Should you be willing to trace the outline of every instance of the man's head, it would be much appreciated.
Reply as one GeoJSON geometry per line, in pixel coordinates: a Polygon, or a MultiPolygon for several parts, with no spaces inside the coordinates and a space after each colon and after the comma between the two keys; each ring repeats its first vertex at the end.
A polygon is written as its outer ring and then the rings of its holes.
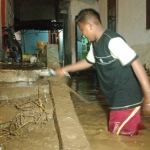
{"type": "Polygon", "coordinates": [[[97,24],[101,23],[100,14],[95,10],[91,8],[87,9],[84,9],[79,12],[75,19],[75,21],[78,25],[79,22],[85,23],[89,23],[87,22],[91,21],[96,24],[97,24]]]}
{"type": "Polygon", "coordinates": [[[75,19],[75,21],[78,25],[80,29],[81,30],[83,35],[89,39],[89,41],[93,41],[96,40],[97,32],[98,27],[101,26],[101,21],[99,13],[95,10],[91,8],[87,9],[84,9],[79,12],[75,19]]]}

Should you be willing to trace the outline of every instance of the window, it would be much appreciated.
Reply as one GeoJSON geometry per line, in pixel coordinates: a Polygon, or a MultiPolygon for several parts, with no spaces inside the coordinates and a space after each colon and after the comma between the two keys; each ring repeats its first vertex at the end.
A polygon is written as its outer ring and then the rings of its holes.
{"type": "Polygon", "coordinates": [[[107,6],[108,10],[108,29],[110,29],[114,31],[116,31],[116,0],[108,0],[108,8],[107,6]]]}
{"type": "Polygon", "coordinates": [[[146,0],[146,29],[150,29],[150,0],[146,0]]]}

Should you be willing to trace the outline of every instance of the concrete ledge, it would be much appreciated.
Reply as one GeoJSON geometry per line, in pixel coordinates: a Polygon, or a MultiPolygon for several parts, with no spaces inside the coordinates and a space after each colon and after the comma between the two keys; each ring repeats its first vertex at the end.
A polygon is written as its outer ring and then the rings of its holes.
{"type": "Polygon", "coordinates": [[[28,97],[32,95],[39,95],[39,96],[43,94],[44,93],[49,93],[49,84],[48,80],[40,79],[42,80],[38,80],[34,82],[16,82],[12,83],[4,82],[0,82],[0,100],[10,100],[22,98],[28,97]]]}
{"type": "Polygon", "coordinates": [[[40,72],[42,71],[40,70],[8,70],[4,69],[6,70],[0,70],[0,82],[19,82],[23,81],[25,82],[34,81],[38,80],[40,72]]]}
{"type": "Polygon", "coordinates": [[[53,102],[55,110],[54,111],[55,123],[56,123],[59,136],[60,144],[60,149],[65,150],[91,150],[90,145],[81,126],[77,116],[69,93],[63,84],[63,83],[60,78],[57,77],[57,80],[55,76],[55,78],[50,78],[50,90],[53,97],[53,102]]]}

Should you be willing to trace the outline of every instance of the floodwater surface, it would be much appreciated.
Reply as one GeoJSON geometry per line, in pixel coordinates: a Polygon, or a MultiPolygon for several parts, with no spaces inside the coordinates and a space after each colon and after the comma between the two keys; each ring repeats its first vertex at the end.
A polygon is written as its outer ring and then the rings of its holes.
{"type": "Polygon", "coordinates": [[[88,101],[89,103],[86,102],[81,100],[73,95],[71,95],[77,115],[89,142],[92,150],[150,150],[150,118],[146,118],[142,116],[142,120],[147,128],[148,129],[142,130],[141,129],[139,134],[135,136],[123,136],[110,133],[107,128],[108,118],[109,109],[108,108],[102,93],[99,88],[98,86],[97,79],[95,74],[89,74],[91,75],[72,77],[71,82],[71,88],[74,90],[88,101]]]}

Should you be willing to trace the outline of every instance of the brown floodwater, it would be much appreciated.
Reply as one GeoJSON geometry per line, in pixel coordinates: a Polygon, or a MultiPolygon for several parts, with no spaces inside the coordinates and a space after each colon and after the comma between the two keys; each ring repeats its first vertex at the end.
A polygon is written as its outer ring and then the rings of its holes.
{"type": "Polygon", "coordinates": [[[72,77],[70,84],[71,88],[73,89],[79,94],[86,99],[89,103],[86,102],[81,100],[73,95],[71,95],[77,115],[89,142],[92,150],[150,150],[150,118],[146,118],[142,116],[143,121],[145,125],[148,128],[145,130],[141,130],[139,134],[135,136],[130,137],[128,136],[122,136],[110,133],[107,128],[108,118],[109,109],[108,108],[102,93],[99,88],[95,72],[91,73],[87,73],[85,74],[84,74],[72,77]]]}

